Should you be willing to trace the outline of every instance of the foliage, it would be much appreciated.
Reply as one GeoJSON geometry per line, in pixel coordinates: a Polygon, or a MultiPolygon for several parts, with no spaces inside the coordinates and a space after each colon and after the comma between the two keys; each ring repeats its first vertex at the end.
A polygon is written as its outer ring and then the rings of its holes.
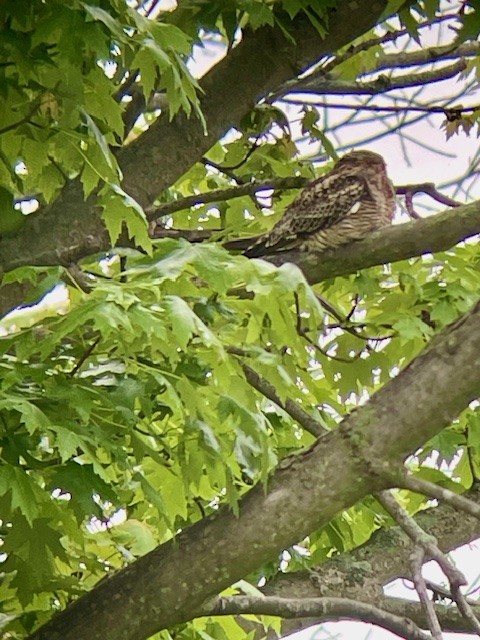
{"type": "MultiPolygon", "coordinates": [[[[150,240],[146,213],[123,188],[117,153],[126,133],[135,138],[158,114],[141,116],[132,132],[125,130],[129,82],[139,83],[146,101],[155,90],[166,94],[170,120],[178,114],[201,119],[201,90],[188,68],[194,44],[210,37],[229,49],[241,30],[277,27],[288,34],[288,18],[304,13],[322,35],[328,30],[327,11],[334,3],[301,0],[182,2],[177,10],[152,19],[148,8],[117,0],[12,2],[0,6],[0,112],[0,235],[14,235],[25,221],[13,201],[33,199],[41,208],[55,201],[68,180],[80,179],[85,197],[95,197],[112,242],[112,251],[83,259],[85,282],[77,282],[63,266],[41,269],[26,266],[7,274],[3,284],[31,280],[38,296],[63,279],[69,298],[68,309],[31,307],[0,320],[0,491],[2,579],[0,585],[0,624],[7,638],[23,638],[111,572],[131,562],[225,504],[237,512],[240,498],[256,483],[265,484],[278,461],[312,443],[315,437],[247,381],[245,365],[273,385],[281,403],[291,398],[327,429],[335,429],[339,422],[420,353],[434,334],[466,312],[478,298],[479,244],[471,241],[445,252],[372,268],[311,287],[294,264],[276,268],[263,261],[230,255],[215,241],[198,245],[175,239],[150,240]],[[126,228],[137,249],[113,248],[126,228]]],[[[329,169],[336,154],[335,137],[313,105],[301,109],[298,136],[285,107],[262,102],[157,199],[157,204],[231,185],[291,176],[314,178],[329,169]],[[301,155],[306,145],[313,145],[326,162],[301,155]]],[[[219,201],[177,211],[161,224],[178,230],[220,230],[218,237],[263,233],[277,220],[296,193],[289,191],[219,201]]],[[[255,583],[282,570],[293,571],[363,544],[377,527],[382,510],[366,498],[279,558],[245,579],[255,583]]],[[[410,461],[413,469],[427,475],[433,450],[438,482],[453,474],[463,487],[469,487],[479,468],[478,410],[472,406],[410,461]]],[[[160,638],[248,638],[233,618],[205,618],[156,636],[160,638]]],[[[338,53],[345,57],[335,70],[339,81],[348,81],[374,71],[382,42],[362,51],[360,46],[376,35],[373,31],[358,39],[359,52],[349,57],[347,47],[338,53]]],[[[401,23],[418,39],[417,23],[435,16],[437,2],[423,2],[400,12],[401,23]]],[[[459,39],[477,36],[478,11],[467,12],[459,39]]],[[[407,494],[412,513],[425,502],[407,494]]],[[[278,624],[265,617],[265,627],[278,624]]]]}

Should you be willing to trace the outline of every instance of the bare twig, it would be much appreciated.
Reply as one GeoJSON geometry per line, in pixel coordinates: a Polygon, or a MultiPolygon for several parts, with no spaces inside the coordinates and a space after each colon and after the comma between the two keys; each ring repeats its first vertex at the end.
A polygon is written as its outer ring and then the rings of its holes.
{"type": "MultiPolygon", "coordinates": [[[[352,323],[331,305],[329,301],[319,294],[315,293],[315,296],[324,309],[334,318],[339,322],[335,323],[328,323],[324,325],[324,328],[329,329],[341,329],[360,339],[365,341],[380,342],[395,337],[394,332],[385,336],[369,336],[360,332],[359,329],[368,326],[364,323],[352,323]]],[[[383,328],[392,329],[392,325],[382,324],[377,326],[379,326],[383,328]]]]}
{"type": "Polygon", "coordinates": [[[94,341],[85,351],[79,359],[77,363],[71,371],[70,370],[69,376],[72,377],[76,375],[76,374],[84,363],[92,353],[101,341],[101,336],[98,336],[94,341]]]}
{"type": "Polygon", "coordinates": [[[467,582],[462,572],[458,570],[448,558],[438,547],[435,538],[426,533],[405,510],[404,510],[390,491],[384,491],[374,494],[384,508],[414,542],[422,547],[432,559],[436,561],[448,579],[453,591],[454,586],[458,587],[467,584],[467,582]]]}
{"type": "MultiPolygon", "coordinates": [[[[461,106],[457,107],[450,106],[430,105],[419,105],[403,106],[388,105],[382,106],[378,105],[335,103],[324,101],[314,101],[315,106],[323,108],[344,109],[348,109],[356,111],[363,111],[397,113],[416,112],[428,114],[435,114],[437,113],[445,115],[456,113],[460,114],[471,113],[480,110],[480,105],[474,105],[466,107],[461,106]]],[[[283,99],[283,101],[289,104],[304,105],[305,101],[290,99],[283,99]]]]}
{"type": "Polygon", "coordinates": [[[475,633],[480,636],[480,623],[478,619],[475,615],[470,604],[467,601],[463,593],[462,594],[458,585],[451,585],[453,599],[457,605],[464,619],[468,621],[475,633]]]}
{"type": "Polygon", "coordinates": [[[461,203],[445,195],[438,191],[433,183],[420,183],[418,184],[400,185],[395,187],[395,191],[397,195],[409,195],[413,196],[417,193],[424,193],[436,201],[449,207],[456,207],[461,206],[461,203]]]}
{"type": "Polygon", "coordinates": [[[298,295],[295,292],[296,319],[297,317],[296,328],[297,334],[301,337],[311,346],[317,351],[327,358],[344,363],[351,363],[358,359],[363,353],[372,350],[368,343],[356,353],[348,358],[343,357],[330,354],[315,341],[310,338],[307,332],[302,326],[298,295]]]}
{"type": "Polygon", "coordinates": [[[202,162],[209,165],[213,166],[224,173],[233,171],[239,168],[245,164],[256,149],[260,148],[259,140],[262,134],[258,134],[250,147],[247,151],[244,157],[237,163],[233,165],[220,165],[214,164],[207,158],[202,158],[202,162]]]}
{"type": "Polygon", "coordinates": [[[421,603],[424,609],[430,631],[434,640],[442,640],[443,635],[435,609],[433,601],[428,597],[427,586],[422,574],[422,567],[425,555],[423,547],[417,547],[412,553],[411,557],[412,563],[412,576],[415,587],[421,603]]]}
{"type": "Polygon", "coordinates": [[[480,51],[480,42],[468,42],[462,44],[457,47],[451,45],[447,45],[422,49],[415,51],[409,51],[386,54],[382,54],[378,56],[375,71],[383,69],[396,68],[429,64],[440,60],[444,60],[476,56],[480,51]]]}
{"type": "Polygon", "coordinates": [[[227,200],[248,195],[252,196],[260,191],[286,189],[296,189],[307,185],[310,180],[302,177],[289,177],[287,178],[275,179],[262,182],[252,182],[236,186],[232,186],[224,189],[218,189],[205,193],[188,196],[174,201],[151,207],[146,210],[146,215],[149,220],[153,220],[170,214],[180,210],[187,209],[196,205],[227,200]]]}
{"type": "Polygon", "coordinates": [[[394,187],[396,194],[405,196],[405,204],[408,214],[414,219],[418,219],[421,217],[415,210],[413,206],[413,196],[417,193],[424,193],[428,195],[438,202],[450,207],[457,207],[462,205],[458,202],[439,192],[433,183],[419,183],[421,184],[402,185],[394,187]]]}
{"type": "MultiPolygon", "coordinates": [[[[383,491],[375,495],[386,510],[396,521],[412,540],[422,548],[422,560],[424,551],[438,563],[448,580],[453,599],[464,617],[480,636],[480,623],[459,588],[467,583],[465,576],[453,564],[446,555],[441,552],[437,545],[435,538],[427,534],[400,505],[390,491],[383,491]]],[[[415,584],[420,586],[419,596],[423,594],[423,586],[417,570],[415,574],[415,584]]],[[[432,634],[436,627],[432,618],[432,634]]],[[[442,637],[437,635],[436,639],[442,637]]]]}
{"type": "Polygon", "coordinates": [[[273,385],[261,376],[248,365],[242,363],[242,369],[246,379],[249,384],[267,398],[282,409],[307,431],[316,437],[319,437],[327,432],[327,429],[316,419],[310,415],[296,402],[288,397],[284,403],[278,395],[273,385]]]}
{"type": "MultiPolygon", "coordinates": [[[[388,43],[394,41],[403,36],[409,35],[408,30],[404,28],[397,30],[388,32],[381,36],[369,39],[354,46],[350,46],[345,53],[338,55],[320,67],[321,74],[325,74],[331,71],[338,66],[356,55],[373,47],[388,43]]],[[[431,21],[427,21],[422,24],[418,25],[418,29],[427,28],[445,21],[459,20],[457,14],[444,14],[431,21]]]]}
{"type": "Polygon", "coordinates": [[[480,505],[452,491],[420,478],[405,474],[403,474],[395,480],[397,486],[443,501],[457,509],[465,512],[480,520],[480,505]]]}
{"type": "Polygon", "coordinates": [[[237,185],[244,185],[246,181],[236,175],[234,171],[215,162],[204,157],[202,157],[200,161],[205,166],[209,166],[224,174],[233,180],[234,180],[237,185]]]}

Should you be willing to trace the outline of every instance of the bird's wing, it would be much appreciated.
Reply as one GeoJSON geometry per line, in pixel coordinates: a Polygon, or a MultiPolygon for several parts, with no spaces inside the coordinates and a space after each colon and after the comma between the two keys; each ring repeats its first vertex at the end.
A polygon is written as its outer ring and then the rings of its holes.
{"type": "Polygon", "coordinates": [[[347,175],[334,172],[320,178],[304,189],[300,195],[289,205],[280,221],[273,228],[269,235],[268,245],[272,246],[282,241],[292,240],[300,236],[307,236],[317,231],[330,227],[347,216],[354,214],[360,208],[361,199],[369,192],[365,178],[360,175],[347,175]]]}
{"type": "Polygon", "coordinates": [[[333,170],[332,172],[318,179],[305,188],[301,193],[286,209],[283,216],[270,231],[255,238],[243,239],[239,241],[231,241],[223,245],[230,249],[243,249],[247,248],[244,254],[249,257],[260,257],[279,250],[295,247],[297,238],[305,237],[332,226],[344,218],[356,213],[361,205],[362,198],[370,195],[366,179],[360,174],[353,175],[333,170]]]}

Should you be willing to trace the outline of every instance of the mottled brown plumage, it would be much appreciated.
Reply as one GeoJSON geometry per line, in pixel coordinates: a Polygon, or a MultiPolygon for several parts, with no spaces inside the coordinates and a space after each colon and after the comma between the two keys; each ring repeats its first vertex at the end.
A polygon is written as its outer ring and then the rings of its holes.
{"type": "Polygon", "coordinates": [[[271,231],[258,237],[232,241],[225,244],[226,248],[244,250],[245,255],[249,257],[257,257],[290,249],[296,249],[320,252],[343,245],[366,236],[370,232],[391,223],[395,208],[395,192],[392,184],[387,175],[385,163],[381,155],[368,151],[352,151],[341,158],[332,170],[306,187],[302,192],[287,208],[283,216],[274,226],[271,231]]]}

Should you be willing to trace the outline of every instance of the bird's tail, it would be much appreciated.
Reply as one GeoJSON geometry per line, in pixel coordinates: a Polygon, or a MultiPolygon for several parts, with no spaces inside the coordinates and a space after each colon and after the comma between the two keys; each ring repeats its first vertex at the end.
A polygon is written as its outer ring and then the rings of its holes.
{"type": "Polygon", "coordinates": [[[296,238],[288,237],[272,237],[272,233],[266,233],[259,236],[228,241],[222,244],[228,250],[241,251],[247,258],[258,258],[295,248],[297,245],[296,238]]]}
{"type": "Polygon", "coordinates": [[[259,257],[264,255],[266,247],[264,237],[262,236],[255,236],[257,237],[242,238],[229,241],[223,243],[223,247],[227,249],[227,250],[240,251],[246,256],[251,258],[254,257],[259,257]]]}

